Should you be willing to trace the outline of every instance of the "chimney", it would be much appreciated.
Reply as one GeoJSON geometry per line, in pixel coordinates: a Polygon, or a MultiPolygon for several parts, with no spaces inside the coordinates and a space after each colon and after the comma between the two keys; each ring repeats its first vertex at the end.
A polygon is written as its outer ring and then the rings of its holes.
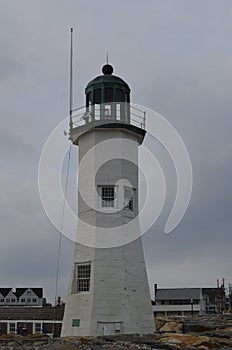
{"type": "Polygon", "coordinates": [[[57,299],[57,306],[61,306],[61,296],[58,296],[57,299]]]}
{"type": "Polygon", "coordinates": [[[154,286],[154,300],[156,300],[156,295],[158,287],[157,283],[155,283],[154,286]]]}

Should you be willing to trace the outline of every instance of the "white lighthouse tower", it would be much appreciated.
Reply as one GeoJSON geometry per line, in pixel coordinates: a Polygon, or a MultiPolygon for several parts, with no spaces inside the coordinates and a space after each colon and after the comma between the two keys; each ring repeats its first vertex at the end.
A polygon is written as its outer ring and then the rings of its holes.
{"type": "Polygon", "coordinates": [[[62,328],[61,336],[92,336],[126,334],[146,334],[154,332],[155,327],[153,317],[139,224],[138,215],[138,147],[143,141],[145,134],[145,121],[142,114],[138,118],[139,110],[134,118],[131,111],[130,100],[130,89],[126,82],[113,74],[113,67],[107,63],[102,70],[103,74],[92,80],[86,87],[86,110],[80,119],[70,124],[70,138],[73,143],[79,146],[78,201],[78,229],[72,268],[62,328]]]}

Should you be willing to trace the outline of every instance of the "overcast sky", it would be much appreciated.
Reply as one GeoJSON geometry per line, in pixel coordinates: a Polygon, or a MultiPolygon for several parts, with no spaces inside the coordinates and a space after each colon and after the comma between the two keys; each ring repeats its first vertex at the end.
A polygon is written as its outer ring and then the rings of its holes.
{"type": "MultiPolygon", "coordinates": [[[[75,106],[82,106],[84,102],[84,88],[91,79],[100,74],[107,50],[116,74],[126,80],[131,87],[133,102],[149,107],[167,118],[180,134],[189,152],[193,169],[193,192],[188,210],[178,227],[169,235],[164,235],[162,220],[150,230],[144,238],[144,247],[150,285],[157,282],[159,287],[204,286],[215,286],[217,278],[225,277],[227,282],[232,282],[231,255],[232,192],[231,188],[232,152],[231,132],[232,128],[231,108],[232,100],[232,52],[231,43],[232,21],[232,2],[228,0],[125,0],[99,0],[95,1],[75,0],[0,0],[0,113],[1,119],[0,142],[1,164],[0,172],[1,188],[0,214],[1,230],[0,259],[0,286],[44,286],[46,297],[52,302],[54,298],[57,251],[59,235],[46,216],[40,201],[37,181],[38,165],[43,146],[52,131],[68,114],[69,60],[69,29],[72,25],[75,31],[74,42],[75,106]]],[[[65,300],[74,244],[63,237],[59,284],[59,291],[65,300]]],[[[74,151],[71,161],[76,162],[74,151]]]]}

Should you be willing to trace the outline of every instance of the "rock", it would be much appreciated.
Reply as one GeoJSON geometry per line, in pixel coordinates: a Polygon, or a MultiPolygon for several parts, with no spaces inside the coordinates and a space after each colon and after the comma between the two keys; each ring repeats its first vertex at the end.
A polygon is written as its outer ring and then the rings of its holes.
{"type": "Polygon", "coordinates": [[[179,339],[170,338],[168,339],[167,339],[165,343],[172,344],[182,344],[182,341],[178,340],[179,339]]]}
{"type": "MultiPolygon", "coordinates": [[[[195,336],[195,340],[192,344],[195,346],[199,346],[202,345],[207,342],[207,343],[210,342],[210,338],[205,336],[195,336]]],[[[194,338],[194,336],[191,337],[194,338]]]]}
{"type": "Polygon", "coordinates": [[[204,323],[186,323],[183,325],[183,329],[184,333],[194,332],[194,333],[211,331],[216,329],[216,327],[212,325],[208,325],[204,323]]]}
{"type": "Polygon", "coordinates": [[[156,329],[158,332],[162,326],[167,322],[167,318],[156,317],[155,319],[156,329]]]}
{"type": "Polygon", "coordinates": [[[171,339],[172,341],[175,339],[179,341],[180,341],[181,344],[186,345],[190,345],[196,347],[202,345],[206,345],[202,343],[209,342],[210,342],[210,338],[204,336],[192,335],[181,334],[171,333],[165,333],[161,339],[160,341],[164,343],[169,343],[171,339]]]}
{"type": "Polygon", "coordinates": [[[8,343],[8,346],[14,346],[15,344],[14,340],[12,343],[12,341],[8,343]]]}
{"type": "Polygon", "coordinates": [[[178,332],[183,331],[183,324],[179,322],[173,321],[169,321],[165,323],[160,329],[161,332],[178,332]]]}

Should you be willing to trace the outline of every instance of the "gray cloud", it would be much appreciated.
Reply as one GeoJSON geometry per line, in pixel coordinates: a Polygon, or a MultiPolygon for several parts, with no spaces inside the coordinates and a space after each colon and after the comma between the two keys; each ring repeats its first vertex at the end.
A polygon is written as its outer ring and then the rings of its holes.
{"type": "MultiPolygon", "coordinates": [[[[1,4],[0,23],[0,43],[1,47],[0,68],[0,109],[1,121],[0,140],[1,166],[0,170],[1,188],[0,215],[2,227],[0,254],[2,285],[43,285],[50,300],[54,300],[55,271],[58,235],[43,212],[37,188],[37,172],[39,159],[42,148],[51,131],[68,114],[69,58],[69,29],[73,24],[75,32],[74,41],[75,105],[84,105],[84,89],[88,81],[100,73],[107,50],[117,75],[121,76],[131,85],[133,102],[145,105],[159,112],[174,125],[186,144],[192,160],[194,180],[192,198],[188,211],[177,229],[170,235],[161,234],[170,203],[160,220],[144,238],[144,243],[150,283],[157,282],[161,285],[213,285],[217,277],[224,276],[232,282],[230,267],[231,225],[231,128],[232,54],[230,44],[231,38],[232,8],[230,0],[217,1],[207,0],[200,2],[179,0],[175,1],[148,0],[144,2],[133,0],[113,2],[101,0],[89,2],[82,0],[51,1],[3,0],[1,4]]],[[[65,297],[73,247],[72,243],[64,238],[60,279],[60,288],[63,298],[65,297]]],[[[171,173],[172,169],[167,165],[165,169],[171,173]]],[[[75,175],[70,183],[74,187],[75,175]]],[[[163,161],[165,167],[166,157],[163,161]]]]}

